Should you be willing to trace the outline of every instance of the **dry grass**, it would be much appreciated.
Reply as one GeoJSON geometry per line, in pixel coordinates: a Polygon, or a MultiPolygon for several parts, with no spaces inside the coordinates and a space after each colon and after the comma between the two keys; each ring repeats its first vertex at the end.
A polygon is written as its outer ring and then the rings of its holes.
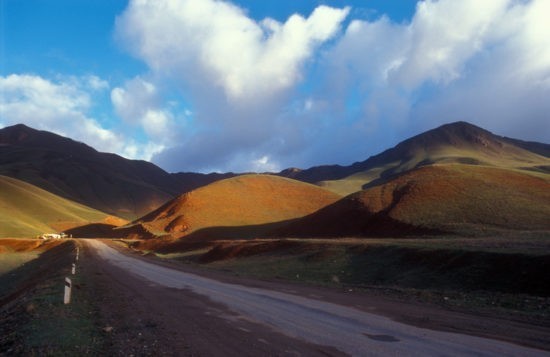
{"type": "Polygon", "coordinates": [[[45,232],[62,230],[89,222],[101,221],[108,216],[101,212],[57,196],[39,188],[19,180],[0,175],[0,192],[2,192],[2,200],[0,200],[0,237],[29,237],[45,232]]]}
{"type": "Polygon", "coordinates": [[[408,172],[389,181],[349,196],[314,214],[292,224],[281,233],[285,235],[296,236],[341,236],[378,234],[388,236],[411,231],[410,227],[419,227],[444,232],[459,233],[463,235],[485,235],[504,230],[550,230],[550,180],[546,177],[528,175],[519,171],[483,166],[450,164],[427,166],[408,172]]]}
{"type": "Polygon", "coordinates": [[[40,253],[59,245],[62,241],[41,241],[34,239],[0,239],[0,276],[13,270],[38,257],[40,253]]]}
{"type": "Polygon", "coordinates": [[[406,174],[386,184],[374,187],[359,194],[360,200],[373,212],[387,211],[388,215],[394,219],[411,224],[454,231],[462,226],[489,226],[513,229],[538,230],[550,229],[550,181],[513,171],[503,169],[465,165],[438,165],[422,168],[406,174]]]}
{"type": "Polygon", "coordinates": [[[408,158],[403,157],[399,160],[386,163],[363,172],[357,173],[340,180],[323,181],[319,183],[322,187],[342,195],[347,195],[362,190],[363,186],[390,174],[397,174],[412,170],[420,165],[435,164],[453,164],[468,163],[476,165],[497,167],[520,171],[525,174],[538,177],[546,175],[531,169],[540,166],[550,166],[550,159],[509,144],[503,144],[503,147],[483,150],[479,148],[468,146],[453,146],[447,145],[427,150],[419,149],[409,154],[408,158]]]}
{"type": "Polygon", "coordinates": [[[234,227],[267,224],[302,217],[313,212],[338,200],[340,196],[316,186],[289,179],[266,175],[246,175],[216,182],[181,196],[145,217],[141,221],[156,230],[164,230],[171,233],[175,236],[182,236],[204,228],[215,227],[234,227]]]}

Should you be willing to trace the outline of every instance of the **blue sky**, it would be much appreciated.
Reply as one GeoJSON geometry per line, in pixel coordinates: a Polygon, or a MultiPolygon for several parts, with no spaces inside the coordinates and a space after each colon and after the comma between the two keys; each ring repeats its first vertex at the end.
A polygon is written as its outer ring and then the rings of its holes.
{"type": "Polygon", "coordinates": [[[169,171],[274,171],[286,168],[361,161],[412,135],[448,122],[464,119],[502,135],[546,142],[550,140],[550,24],[545,20],[550,8],[548,0],[435,1],[341,0],[252,1],[174,0],[99,1],[89,0],[1,0],[0,7],[0,127],[21,123],[72,137],[103,151],[114,152],[127,157],[150,160],[169,171]]]}

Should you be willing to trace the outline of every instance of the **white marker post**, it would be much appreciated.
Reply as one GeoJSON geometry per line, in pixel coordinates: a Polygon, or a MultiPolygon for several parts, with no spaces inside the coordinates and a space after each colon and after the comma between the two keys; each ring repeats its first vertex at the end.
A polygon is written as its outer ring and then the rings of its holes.
{"type": "Polygon", "coordinates": [[[71,271],[72,275],[75,275],[76,269],[76,264],[74,263],[73,262],[71,271]]]}
{"type": "Polygon", "coordinates": [[[65,280],[64,300],[64,304],[69,304],[71,299],[71,293],[72,283],[70,278],[66,277],[65,280]]]}
{"type": "Polygon", "coordinates": [[[79,247],[77,247],[76,250],[76,261],[78,261],[79,257],[79,247]]]}

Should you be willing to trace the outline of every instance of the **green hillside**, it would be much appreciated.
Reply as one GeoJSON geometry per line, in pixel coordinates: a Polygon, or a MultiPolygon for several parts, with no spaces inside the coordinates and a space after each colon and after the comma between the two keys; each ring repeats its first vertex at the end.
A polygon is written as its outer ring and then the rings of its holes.
{"type": "Polygon", "coordinates": [[[85,223],[102,221],[108,218],[107,214],[57,196],[37,187],[16,179],[0,175],[0,238],[9,237],[24,237],[35,236],[41,233],[59,231],[85,223]]]}
{"type": "Polygon", "coordinates": [[[385,152],[370,160],[364,169],[343,178],[335,180],[324,180],[316,182],[321,186],[341,195],[347,195],[387,180],[393,176],[421,167],[436,164],[463,164],[481,166],[489,166],[523,171],[523,173],[536,175],[542,173],[547,173],[550,166],[550,158],[517,146],[510,142],[481,129],[462,123],[442,127],[410,139],[385,152]]]}
{"type": "Polygon", "coordinates": [[[470,236],[482,235],[488,232],[505,230],[550,231],[550,178],[548,174],[536,173],[526,175],[524,171],[472,165],[446,164],[427,166],[412,170],[384,182],[347,196],[339,201],[291,224],[279,233],[284,236],[304,236],[308,237],[325,236],[400,236],[406,234],[418,234],[426,231],[456,233],[470,236]]]}

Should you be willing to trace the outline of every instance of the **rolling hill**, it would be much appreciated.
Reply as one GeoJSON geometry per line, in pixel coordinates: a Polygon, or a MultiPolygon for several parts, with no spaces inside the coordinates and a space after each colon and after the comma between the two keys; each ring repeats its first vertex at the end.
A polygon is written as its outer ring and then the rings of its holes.
{"type": "Polygon", "coordinates": [[[2,177],[3,186],[20,196],[17,200],[3,201],[5,231],[30,233],[53,229],[52,222],[80,222],[80,227],[71,230],[83,236],[108,235],[155,236],[169,234],[173,237],[194,237],[198,239],[248,237],[266,235],[274,231],[287,235],[323,236],[420,234],[442,232],[464,232],[469,235],[485,226],[494,229],[547,229],[550,158],[550,145],[502,137],[465,122],[458,122],[442,126],[413,137],[379,154],[349,166],[322,166],[305,170],[289,169],[275,175],[253,175],[182,173],[170,174],[148,162],[126,159],[113,154],[101,153],[86,145],[58,135],[18,125],[0,129],[0,174],[17,180],[2,177]],[[141,218],[125,228],[113,231],[117,224],[103,221],[105,215],[99,211],[130,219],[141,218]],[[38,210],[38,214],[29,214],[25,209],[34,207],[38,210]],[[32,195],[39,187],[49,192],[32,195]],[[50,214],[44,207],[57,206],[50,214]],[[37,187],[24,186],[22,180],[37,187]]]}
{"type": "Polygon", "coordinates": [[[529,175],[522,171],[485,166],[457,164],[436,164],[415,169],[348,196],[278,231],[282,236],[399,236],[411,234],[438,233],[448,233],[470,235],[477,235],[502,230],[550,230],[550,175],[542,174],[529,175]]]}
{"type": "Polygon", "coordinates": [[[439,163],[455,163],[501,167],[529,171],[550,172],[550,145],[541,143],[534,143],[498,136],[486,130],[465,122],[456,122],[433,129],[408,139],[389,149],[364,161],[355,163],[349,166],[326,166],[314,167],[306,170],[288,169],[278,174],[282,176],[317,184],[340,194],[345,195],[359,191],[369,184],[374,184],[378,181],[423,166],[439,163]]]}
{"type": "Polygon", "coordinates": [[[16,179],[0,175],[0,190],[2,194],[0,202],[0,237],[28,237],[49,232],[63,231],[69,228],[93,222],[113,222],[118,220],[104,213],[57,196],[37,187],[16,179]]]}
{"type": "Polygon", "coordinates": [[[0,174],[27,182],[62,197],[108,213],[127,218],[134,219],[158,207],[175,196],[220,179],[232,176],[234,174],[212,174],[188,173],[170,174],[151,163],[137,160],[129,160],[114,154],[101,153],[82,143],[49,132],[36,130],[20,124],[0,129],[0,174]]]}
{"type": "Polygon", "coordinates": [[[285,178],[268,175],[244,175],[219,181],[180,196],[138,220],[134,224],[141,224],[153,231],[160,231],[168,233],[175,237],[181,237],[191,235],[199,235],[203,238],[211,236],[222,237],[248,237],[264,233],[268,230],[287,221],[308,215],[338,200],[340,196],[313,185],[285,178]]]}

